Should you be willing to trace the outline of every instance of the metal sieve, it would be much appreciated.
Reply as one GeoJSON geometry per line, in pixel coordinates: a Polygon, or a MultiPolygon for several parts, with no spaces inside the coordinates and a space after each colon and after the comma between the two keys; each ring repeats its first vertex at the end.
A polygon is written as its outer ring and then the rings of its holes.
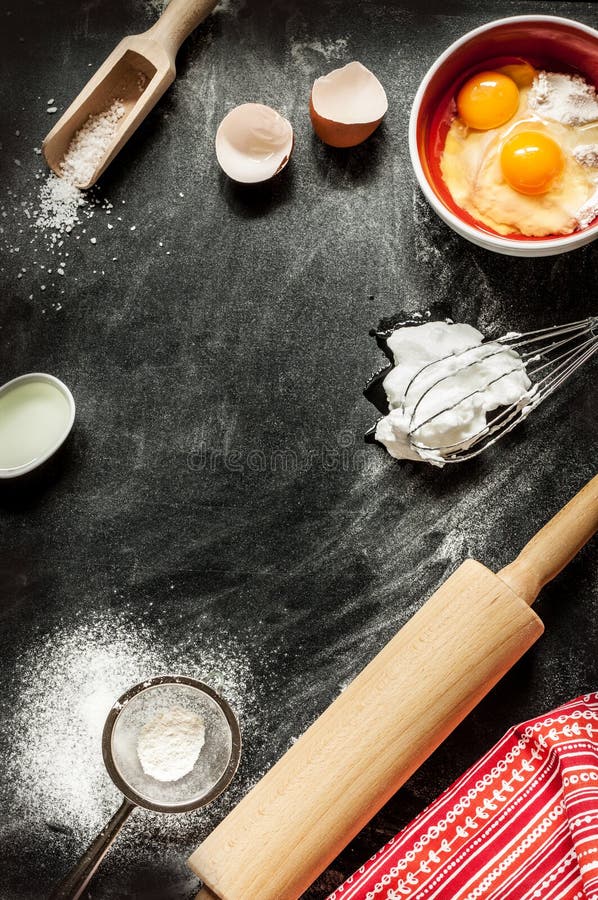
{"type": "Polygon", "coordinates": [[[190,811],[208,804],[227,788],[238,767],[241,749],[241,736],[237,719],[228,704],[213,689],[199,681],[183,676],[161,675],[133,686],[115,702],[107,717],[102,734],[102,750],[105,766],[112,780],[124,796],[121,806],[72,869],[56,887],[51,896],[52,900],[76,900],[80,897],[129,816],[138,807],[165,813],[180,813],[190,811]],[[143,770],[137,754],[137,742],[140,729],[152,718],[175,705],[201,716],[205,727],[205,743],[191,772],[175,781],[163,782],[148,776],[143,770]]]}

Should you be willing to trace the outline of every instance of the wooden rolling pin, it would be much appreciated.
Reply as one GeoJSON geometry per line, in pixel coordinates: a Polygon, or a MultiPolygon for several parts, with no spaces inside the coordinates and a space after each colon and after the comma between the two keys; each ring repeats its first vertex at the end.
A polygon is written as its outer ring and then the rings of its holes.
{"type": "Polygon", "coordinates": [[[458,569],[288,751],[191,856],[189,865],[205,884],[201,900],[296,900],[325,868],[544,631],[542,622],[529,607],[542,587],[556,576],[598,528],[598,475],[537,534],[513,562],[496,575],[474,560],[466,560],[458,569]]]}

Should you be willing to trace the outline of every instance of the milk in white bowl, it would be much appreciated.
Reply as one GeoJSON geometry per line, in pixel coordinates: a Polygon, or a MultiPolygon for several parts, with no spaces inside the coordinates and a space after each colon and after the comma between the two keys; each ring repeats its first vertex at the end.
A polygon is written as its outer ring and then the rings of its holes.
{"type": "Polygon", "coordinates": [[[75,416],[75,404],[71,392],[59,379],[45,373],[30,373],[9,381],[0,388],[0,479],[13,478],[28,472],[45,462],[62,444],[71,430],[75,416]]]}

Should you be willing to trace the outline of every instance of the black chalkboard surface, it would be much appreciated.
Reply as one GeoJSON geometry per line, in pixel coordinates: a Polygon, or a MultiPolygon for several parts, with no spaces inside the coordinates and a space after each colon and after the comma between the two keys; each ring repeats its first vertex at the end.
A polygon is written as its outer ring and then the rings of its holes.
{"type": "MultiPolygon", "coordinates": [[[[216,685],[240,714],[245,750],[235,785],[208,809],[182,818],[137,813],[88,890],[93,900],[192,898],[198,884],[184,863],[195,846],[466,555],[497,569],[596,471],[596,369],[591,364],[509,438],[471,464],[436,469],[396,462],[362,439],[377,413],[362,395],[364,382],[385,361],[368,333],[383,317],[441,307],[492,335],[580,319],[596,311],[596,248],[592,245],[565,256],[527,261],[493,255],[463,241],[434,216],[414,183],[406,140],[410,101],[428,66],[455,37],[486,20],[531,11],[564,15],[598,27],[598,9],[588,3],[508,2],[340,2],[226,0],[180,51],[178,80],[108,171],[61,248],[34,224],[46,174],[38,150],[45,132],[122,35],[147,28],[159,10],[159,0],[6,3],[0,13],[2,143],[0,365],[2,382],[28,371],[51,372],[69,384],[78,406],[74,431],[59,455],[26,481],[0,484],[1,757],[0,895],[3,899],[44,897],[118,805],[118,795],[103,770],[99,739],[103,716],[117,694],[145,676],[178,670],[216,685]],[[215,129],[228,108],[250,99],[273,105],[292,121],[297,139],[293,158],[281,177],[257,191],[234,186],[218,169],[213,148],[215,129]],[[371,67],[388,91],[389,113],[373,138],[351,152],[327,149],[312,135],[307,104],[312,79],[352,58],[371,67]]],[[[306,896],[321,898],[418,812],[512,725],[598,685],[596,641],[598,555],[595,542],[544,592],[538,606],[547,634],[349,847],[306,896]]]]}

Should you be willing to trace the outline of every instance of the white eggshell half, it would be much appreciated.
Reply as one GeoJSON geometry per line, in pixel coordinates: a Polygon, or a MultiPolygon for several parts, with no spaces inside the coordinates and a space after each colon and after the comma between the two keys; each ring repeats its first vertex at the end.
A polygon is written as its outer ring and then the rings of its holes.
{"type": "Polygon", "coordinates": [[[359,62],[353,61],[344,66],[316,79],[313,85],[311,99],[315,112],[323,118],[337,123],[350,125],[372,123],[381,120],[388,108],[387,98],[383,87],[375,75],[359,62]]]}
{"type": "Polygon", "coordinates": [[[257,183],[270,179],[286,165],[291,154],[293,146],[293,130],[289,122],[271,107],[257,103],[245,103],[233,109],[224,117],[217,131],[215,142],[217,159],[224,172],[233,180],[243,183],[257,183]]]}

